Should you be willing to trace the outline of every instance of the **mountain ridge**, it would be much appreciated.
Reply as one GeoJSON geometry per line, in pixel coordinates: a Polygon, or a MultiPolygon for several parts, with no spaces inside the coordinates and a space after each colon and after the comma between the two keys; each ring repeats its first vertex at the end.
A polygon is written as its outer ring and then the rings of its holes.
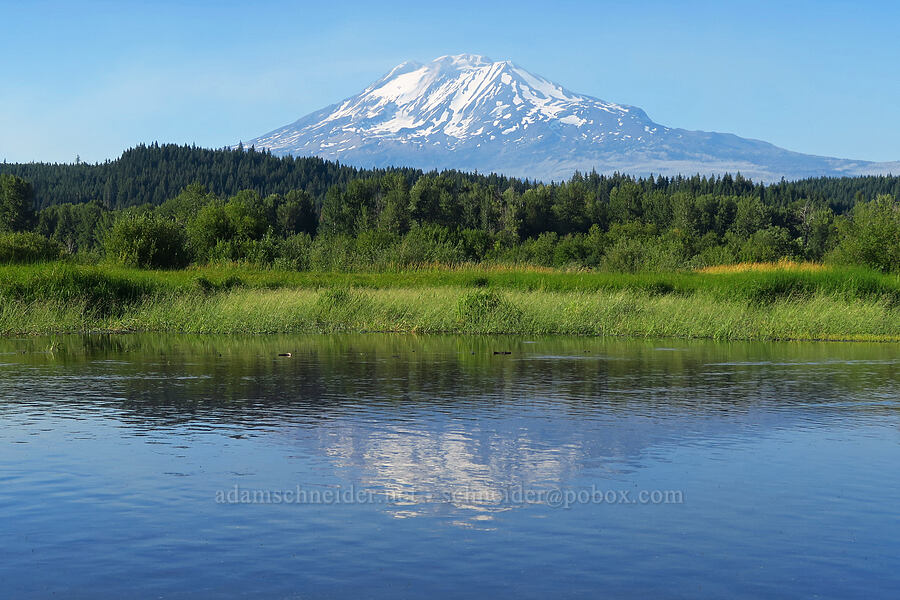
{"type": "Polygon", "coordinates": [[[781,148],[764,141],[743,138],[729,133],[693,131],[656,124],[641,108],[612,102],[570,91],[509,61],[494,61],[478,54],[445,55],[425,64],[409,61],[399,64],[361,92],[245,143],[278,155],[315,156],[365,168],[401,165],[424,169],[454,169],[487,172],[546,180],[562,180],[577,170],[584,172],[675,175],[739,173],[761,181],[900,172],[900,162],[878,163],[803,154],[781,148]]]}

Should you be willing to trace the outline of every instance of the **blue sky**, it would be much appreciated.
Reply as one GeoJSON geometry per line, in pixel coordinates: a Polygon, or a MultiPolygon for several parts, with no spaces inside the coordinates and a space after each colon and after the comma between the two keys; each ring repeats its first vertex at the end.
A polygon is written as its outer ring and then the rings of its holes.
{"type": "Polygon", "coordinates": [[[897,2],[669,2],[463,2],[233,2],[229,0],[185,2],[14,2],[0,0],[4,25],[0,34],[0,161],[103,161],[138,143],[156,140],[219,147],[259,135],[357,92],[404,60],[427,61],[441,55],[468,52],[511,61],[580,93],[643,108],[654,121],[668,126],[730,132],[807,153],[883,161],[900,159],[900,6],[897,2]]]}

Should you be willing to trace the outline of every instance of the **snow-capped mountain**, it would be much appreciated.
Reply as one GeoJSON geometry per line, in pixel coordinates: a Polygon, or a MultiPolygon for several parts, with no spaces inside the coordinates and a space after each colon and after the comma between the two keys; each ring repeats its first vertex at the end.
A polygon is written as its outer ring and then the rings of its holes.
{"type": "Polygon", "coordinates": [[[403,62],[359,94],[304,117],[291,124],[244,143],[279,154],[317,156],[363,167],[410,166],[428,170],[450,168],[548,180],[569,178],[575,170],[640,174],[705,174],[731,172],[767,181],[825,175],[900,172],[900,163],[875,163],[807,155],[785,150],[765,142],[741,138],[734,135],[669,128],[653,122],[642,109],[571,92],[508,61],[492,61],[481,55],[443,56],[427,64],[403,62]]]}

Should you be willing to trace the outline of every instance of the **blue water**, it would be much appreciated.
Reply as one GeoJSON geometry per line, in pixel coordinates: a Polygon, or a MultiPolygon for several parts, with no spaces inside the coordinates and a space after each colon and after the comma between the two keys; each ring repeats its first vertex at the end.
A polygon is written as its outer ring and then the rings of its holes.
{"type": "Polygon", "coordinates": [[[772,344],[489,337],[335,336],[235,337],[138,336],[0,340],[0,598],[332,598],[465,597],[568,598],[900,598],[900,347],[888,344],[772,344]],[[301,489],[304,501],[274,502],[301,489]]]}

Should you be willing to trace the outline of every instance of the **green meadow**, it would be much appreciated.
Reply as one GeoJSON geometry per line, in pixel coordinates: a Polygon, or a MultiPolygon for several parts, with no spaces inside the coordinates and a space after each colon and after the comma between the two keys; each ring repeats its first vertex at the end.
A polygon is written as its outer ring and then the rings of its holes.
{"type": "Polygon", "coordinates": [[[620,273],[499,266],[431,267],[377,272],[347,272],[285,271],[237,266],[208,266],[166,271],[60,262],[0,266],[0,334],[9,335],[75,332],[296,333],[323,332],[371,332],[545,334],[771,340],[900,340],[900,276],[859,268],[772,265],[749,269],[732,268],[721,272],[620,273]]]}

